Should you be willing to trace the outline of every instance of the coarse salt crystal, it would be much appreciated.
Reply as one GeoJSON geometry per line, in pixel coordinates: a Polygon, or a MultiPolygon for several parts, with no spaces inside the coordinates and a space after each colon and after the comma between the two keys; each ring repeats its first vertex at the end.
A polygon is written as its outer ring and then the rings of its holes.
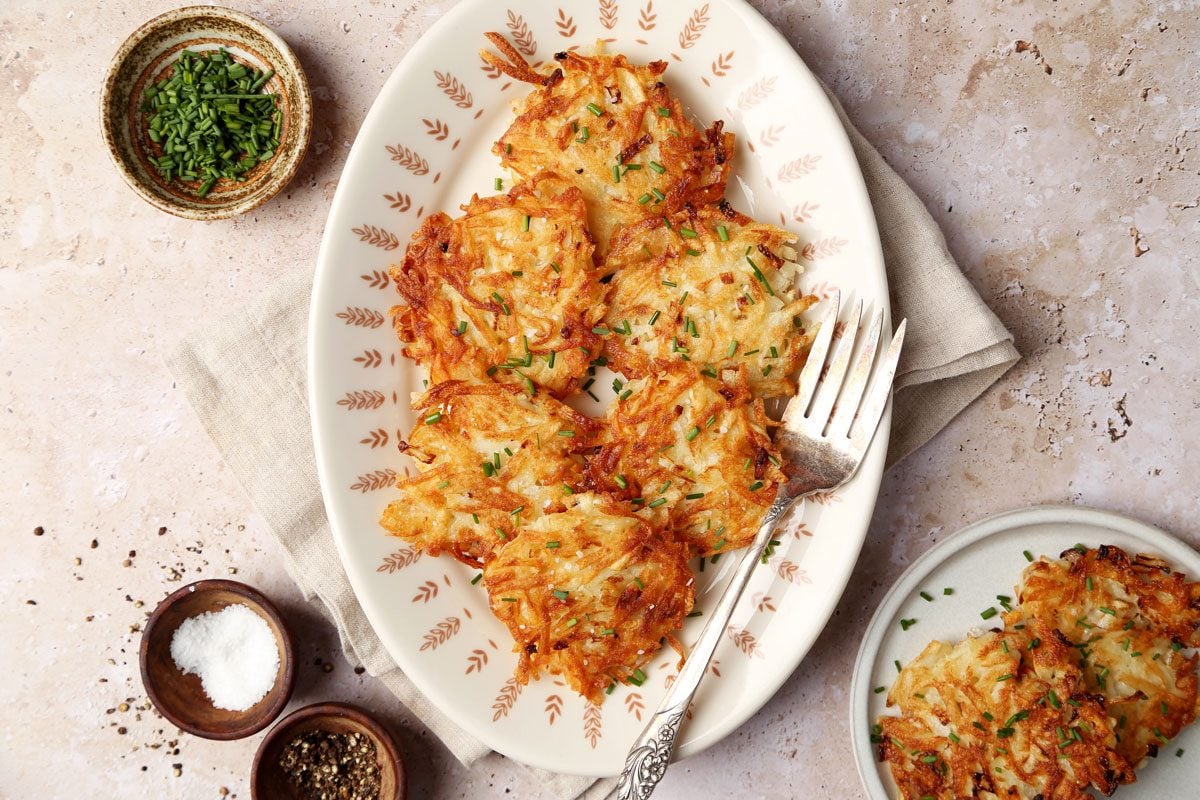
{"type": "Polygon", "coordinates": [[[208,612],[186,619],[173,634],[170,647],[171,657],[182,673],[199,675],[203,690],[216,708],[243,712],[265,697],[274,684],[280,665],[280,656],[273,633],[265,620],[244,604],[234,604],[216,612],[208,612]]]}

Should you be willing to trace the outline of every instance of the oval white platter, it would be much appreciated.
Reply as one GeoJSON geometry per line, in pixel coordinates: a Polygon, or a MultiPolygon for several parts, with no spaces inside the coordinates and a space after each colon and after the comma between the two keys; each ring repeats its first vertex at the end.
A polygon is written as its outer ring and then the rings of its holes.
{"type": "MultiPolygon", "coordinates": [[[[597,40],[637,61],[668,60],[666,79],[699,122],[723,119],[738,139],[728,197],[737,208],[800,234],[805,288],[823,295],[837,288],[887,312],[888,293],[877,231],[865,187],[844,130],[816,80],[783,38],[741,0],[678,3],[653,0],[554,5],[528,0],[501,3],[465,0],[440,19],[408,53],[381,91],[353,145],[329,215],[317,267],[310,317],[309,390],[316,454],[325,505],[346,572],[371,624],[394,659],[429,699],[470,734],[513,759],[559,772],[600,776],[618,774],[628,748],[674,676],[676,658],[665,650],[650,663],[643,687],[621,686],[599,706],[591,706],[551,677],[520,687],[512,679],[511,637],[488,610],[482,588],[469,583],[476,572],[447,558],[422,557],[377,527],[379,513],[396,495],[392,482],[410,466],[395,448],[413,424],[409,401],[425,376],[403,358],[386,315],[398,298],[386,275],[424,214],[456,208],[474,193],[488,195],[501,171],[489,147],[511,121],[511,100],[528,90],[487,68],[478,55],[486,31],[500,31],[535,64],[571,47],[590,48],[597,40]]],[[[755,577],[731,625],[680,739],[679,757],[695,753],[719,740],[761,708],[798,665],[826,623],[851,574],[875,505],[887,443],[887,418],[857,478],[842,490],[809,501],[780,533],[781,547],[755,577]]],[[[698,575],[697,606],[703,610],[723,586],[730,558],[698,575]]],[[[690,619],[681,638],[694,641],[704,618],[690,619]]]]}
{"type": "MultiPolygon", "coordinates": [[[[869,729],[886,710],[886,693],[874,694],[874,687],[891,686],[896,675],[895,660],[907,665],[931,640],[959,641],[972,629],[989,627],[979,616],[983,610],[997,605],[997,595],[1014,596],[1014,587],[1028,563],[1023,552],[1054,557],[1080,543],[1088,547],[1111,544],[1130,552],[1160,556],[1192,580],[1200,579],[1200,552],[1154,527],[1110,512],[1071,506],[1042,506],[997,515],[962,529],[925,553],[906,570],[885,597],[868,626],[857,659],[851,686],[851,732],[860,776],[871,800],[891,800],[899,795],[886,764],[878,762],[869,729]],[[918,620],[904,632],[899,623],[900,618],[918,620]],[[935,598],[931,603],[919,595],[924,590],[935,598]],[[954,591],[949,597],[942,593],[947,586],[954,591]]],[[[1200,726],[1193,725],[1162,749],[1159,756],[1137,772],[1137,782],[1120,787],[1114,796],[1128,800],[1157,800],[1180,797],[1178,786],[1195,786],[1200,778],[1200,726]],[[1184,748],[1184,758],[1174,757],[1178,748],[1184,748]]]]}

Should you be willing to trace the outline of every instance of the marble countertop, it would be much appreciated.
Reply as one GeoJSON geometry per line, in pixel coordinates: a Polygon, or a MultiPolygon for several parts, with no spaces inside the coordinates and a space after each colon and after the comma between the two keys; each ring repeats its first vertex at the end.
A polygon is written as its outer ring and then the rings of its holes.
{"type": "MultiPolygon", "coordinates": [[[[14,0],[0,15],[0,460],[0,527],[10,545],[0,565],[0,707],[0,797],[248,798],[248,770],[259,737],[225,744],[182,735],[149,708],[136,668],[139,630],[152,606],[170,590],[200,577],[233,576],[267,591],[305,634],[298,642],[299,676],[292,707],[323,699],[349,700],[377,709],[397,730],[409,761],[413,798],[540,797],[540,789],[522,767],[495,756],[467,771],[381,687],[345,664],[334,632],[292,587],[268,531],[215,451],[161,360],[170,343],[231,305],[263,295],[280,276],[312,270],[324,218],[345,156],[367,108],[397,60],[450,3],[228,1],[268,22],[290,42],[306,66],[317,104],[313,146],[297,178],[284,194],[247,217],[212,225],[177,220],[149,208],[126,188],[104,154],[97,123],[99,83],[112,52],[137,24],[176,4],[159,0],[14,0]]],[[[862,798],[848,737],[848,681],[860,636],[881,595],[907,563],[962,525],[996,512],[1042,502],[1084,504],[1128,513],[1200,545],[1195,475],[1200,474],[1200,376],[1194,346],[1200,335],[1200,61],[1200,18],[1171,4],[1117,0],[1046,3],[968,0],[880,3],[869,0],[755,0],[817,73],[833,86],[857,124],[923,197],[971,281],[1014,333],[1024,359],[944,432],[886,476],[865,552],[833,623],[782,690],[760,713],[720,744],[672,769],[656,797],[862,798]]]]}

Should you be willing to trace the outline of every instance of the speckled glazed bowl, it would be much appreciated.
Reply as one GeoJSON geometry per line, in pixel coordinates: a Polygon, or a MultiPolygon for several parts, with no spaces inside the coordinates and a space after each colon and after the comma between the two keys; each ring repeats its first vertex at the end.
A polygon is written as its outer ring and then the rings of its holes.
{"type": "Polygon", "coordinates": [[[312,123],[312,100],[301,64],[287,44],[263,23],[243,13],[215,6],[193,6],[173,10],[147,21],[123,43],[111,61],[102,92],[101,105],[102,130],[108,152],[128,184],[147,202],[163,211],[188,219],[209,220],[231,218],[257,207],[278,193],[295,176],[308,145],[312,123]],[[277,102],[282,112],[280,145],[272,159],[248,172],[246,182],[220,180],[205,197],[199,197],[199,183],[165,182],[146,158],[153,152],[143,123],[140,105],[145,87],[162,77],[183,49],[202,51],[224,47],[236,60],[255,69],[276,71],[263,90],[277,94],[277,102]]]}

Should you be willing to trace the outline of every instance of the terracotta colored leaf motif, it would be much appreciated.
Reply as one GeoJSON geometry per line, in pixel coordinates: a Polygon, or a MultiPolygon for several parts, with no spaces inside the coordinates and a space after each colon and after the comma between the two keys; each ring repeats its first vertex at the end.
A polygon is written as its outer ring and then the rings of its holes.
{"type": "Polygon", "coordinates": [[[758,80],[745,90],[739,94],[737,104],[740,109],[748,110],[760,104],[770,96],[777,80],[777,76],[768,76],[758,80]]]}
{"type": "Polygon", "coordinates": [[[734,50],[724,54],[720,54],[711,64],[711,70],[715,77],[724,77],[731,68],[734,55],[734,50]]]}
{"type": "Polygon", "coordinates": [[[769,147],[779,142],[781,133],[785,130],[785,126],[780,126],[770,125],[760,133],[759,140],[764,147],[769,147]]]}
{"type": "Polygon", "coordinates": [[[468,659],[468,665],[464,674],[470,674],[481,671],[488,662],[488,655],[486,651],[481,649],[474,649],[468,659]]]}
{"type": "MultiPolygon", "coordinates": [[[[403,548],[383,558],[383,563],[377,568],[377,572],[392,574],[417,562],[421,556],[421,552],[408,548],[403,548]]],[[[395,476],[393,472],[392,476],[393,480],[395,476]]]]}
{"type": "Polygon", "coordinates": [[[443,141],[449,137],[449,126],[439,119],[432,120],[422,119],[423,124],[426,126],[428,135],[432,136],[437,141],[443,141]]]}
{"type": "Polygon", "coordinates": [[[820,204],[805,202],[795,206],[792,211],[792,219],[798,223],[804,223],[810,220],[816,210],[820,208],[820,204]]]}
{"type": "Polygon", "coordinates": [[[498,68],[481,58],[480,70],[490,79],[499,79],[503,73],[498,68]]]}
{"type": "Polygon", "coordinates": [[[715,677],[720,678],[721,676],[719,669],[720,662],[719,659],[714,659],[710,664],[710,670],[715,677]]]}
{"type": "Polygon", "coordinates": [[[815,168],[816,164],[820,161],[821,155],[810,154],[792,160],[780,167],[778,171],[778,176],[781,181],[788,182],[796,180],[811,173],[815,168]]]}
{"type": "Polygon", "coordinates": [[[556,26],[560,35],[564,37],[570,37],[575,35],[577,29],[572,16],[567,15],[563,9],[559,7],[558,12],[558,18],[556,21],[556,26]]]}
{"type": "Polygon", "coordinates": [[[638,25],[644,31],[650,31],[656,27],[656,22],[657,14],[653,12],[653,4],[652,0],[648,0],[644,9],[642,9],[639,15],[638,25]]]}
{"type": "Polygon", "coordinates": [[[437,85],[455,104],[459,108],[468,109],[473,106],[473,97],[464,84],[449,72],[443,73],[436,70],[434,72],[437,85]]]}
{"type": "Polygon", "coordinates": [[[816,492],[809,495],[804,499],[813,501],[824,506],[828,506],[841,501],[841,497],[833,492],[816,492]]]}
{"type": "Polygon", "coordinates": [[[381,355],[378,350],[364,350],[363,355],[353,358],[355,362],[361,363],[364,368],[376,368],[380,366],[381,362],[381,355]]]}
{"type": "Polygon", "coordinates": [[[793,529],[793,534],[796,538],[805,537],[813,537],[813,531],[809,529],[805,523],[801,523],[793,529]]]}
{"type": "Polygon", "coordinates": [[[705,3],[694,11],[688,19],[679,35],[678,40],[681,48],[688,49],[694,46],[699,40],[709,21],[709,4],[705,3]]]}
{"type": "Polygon", "coordinates": [[[438,585],[432,581],[425,581],[418,589],[411,602],[415,603],[419,602],[424,603],[428,603],[431,599],[436,598],[438,591],[438,585]]]}
{"type": "Polygon", "coordinates": [[[496,722],[510,712],[524,687],[513,677],[508,679],[496,697],[492,707],[494,711],[493,722],[496,722]]]}
{"type": "Polygon", "coordinates": [[[390,276],[386,273],[378,270],[374,270],[369,274],[360,275],[360,278],[368,283],[371,288],[384,289],[390,285],[390,276]]]}
{"type": "Polygon", "coordinates": [[[743,654],[750,658],[763,658],[764,656],[755,636],[749,632],[732,625],[729,625],[726,630],[727,635],[743,654]]]}
{"type": "Polygon", "coordinates": [[[563,700],[558,694],[551,694],[546,699],[544,710],[548,717],[548,724],[553,725],[557,718],[562,712],[562,708],[563,700]]]}
{"type": "Polygon", "coordinates": [[[515,46],[520,52],[529,57],[533,57],[537,49],[536,40],[522,16],[510,10],[507,13],[507,25],[512,35],[515,46]]]}
{"type": "Polygon", "coordinates": [[[833,296],[838,291],[837,287],[827,282],[820,282],[809,289],[808,293],[816,296],[822,299],[828,299],[833,296]]]}
{"type": "Polygon", "coordinates": [[[401,145],[394,146],[386,145],[386,150],[391,155],[391,159],[407,170],[418,176],[426,175],[429,171],[428,161],[414,151],[401,145]]]}
{"type": "Polygon", "coordinates": [[[380,327],[385,321],[383,314],[379,311],[362,307],[348,307],[344,310],[337,313],[336,317],[343,320],[346,325],[361,327],[366,327],[374,329],[380,327]]]}
{"type": "Polygon", "coordinates": [[[606,29],[611,30],[616,26],[618,19],[618,5],[616,0],[599,0],[599,16],[602,26],[606,29]]]}
{"type": "Polygon", "coordinates": [[[395,250],[399,245],[399,240],[394,234],[384,229],[371,225],[365,225],[352,228],[352,232],[358,236],[361,241],[388,251],[395,250]]]}
{"type": "Polygon", "coordinates": [[[390,468],[375,471],[358,476],[355,483],[351,485],[349,489],[363,493],[393,487],[398,476],[396,472],[390,468]]]}
{"type": "Polygon", "coordinates": [[[782,578],[796,585],[807,584],[811,584],[812,580],[807,576],[806,571],[800,568],[798,564],[786,559],[778,562],[776,566],[777,574],[782,578]]]}
{"type": "Polygon", "coordinates": [[[337,401],[337,405],[342,406],[347,410],[369,410],[378,409],[385,401],[385,395],[381,392],[373,390],[347,392],[344,398],[337,401]]]}
{"type": "Polygon", "coordinates": [[[408,211],[411,207],[411,199],[409,195],[397,192],[395,195],[384,193],[384,197],[389,203],[389,207],[402,212],[408,211]]]}
{"type": "Polygon", "coordinates": [[[755,593],[751,599],[757,611],[761,613],[777,611],[772,602],[772,598],[764,593],[755,593]]]}
{"type": "Polygon", "coordinates": [[[460,628],[460,620],[456,617],[447,617],[423,636],[423,644],[419,647],[419,651],[435,650],[459,632],[460,628]]]}
{"type": "Polygon", "coordinates": [[[586,705],[583,718],[584,724],[584,736],[588,740],[591,747],[595,749],[598,741],[602,735],[601,731],[602,723],[600,707],[588,701],[586,705]]]}
{"type": "Polygon", "coordinates": [[[625,704],[627,713],[634,715],[638,721],[641,721],[644,708],[644,704],[642,701],[642,696],[636,692],[631,692],[625,699],[625,704]]]}
{"type": "Polygon", "coordinates": [[[360,444],[367,444],[373,449],[379,447],[386,446],[389,440],[389,435],[384,429],[380,428],[370,432],[365,438],[360,440],[360,444]]]}
{"type": "Polygon", "coordinates": [[[832,256],[838,253],[848,244],[847,240],[837,237],[828,237],[816,241],[807,243],[801,251],[801,257],[806,260],[811,261],[832,256]]]}

